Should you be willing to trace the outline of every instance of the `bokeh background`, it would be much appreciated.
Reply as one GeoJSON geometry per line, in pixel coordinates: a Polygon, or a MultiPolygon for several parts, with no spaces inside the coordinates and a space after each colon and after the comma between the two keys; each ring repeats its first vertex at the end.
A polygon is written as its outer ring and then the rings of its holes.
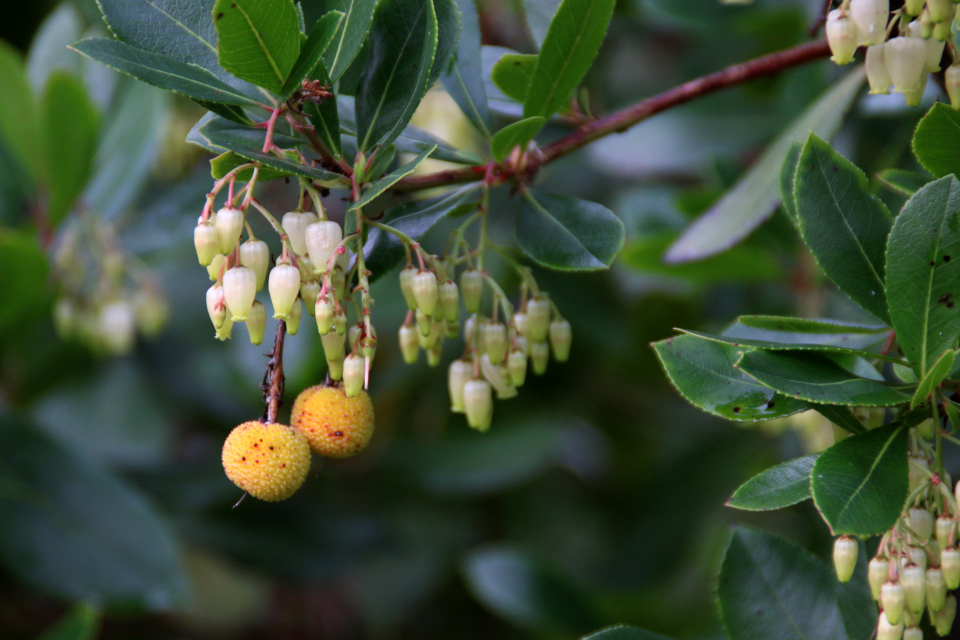
{"type": "MultiPolygon", "coordinates": [[[[209,282],[194,253],[191,233],[211,183],[207,154],[183,140],[202,112],[197,106],[86,62],[64,45],[105,30],[93,1],[5,3],[0,36],[24,53],[30,83],[38,96],[54,68],[83,80],[101,116],[94,177],[102,182],[71,214],[75,223],[115,230],[118,245],[153,275],[170,304],[169,324],[128,356],[107,358],[56,334],[51,316],[62,274],[12,256],[0,256],[0,297],[18,296],[15,314],[0,304],[0,638],[37,638],[67,616],[95,622],[103,639],[571,639],[622,621],[680,638],[722,638],[714,606],[714,576],[733,520],[779,532],[826,557],[831,540],[810,502],[769,515],[735,512],[722,505],[740,483],[766,466],[832,443],[831,427],[807,415],[769,424],[734,425],[692,409],[669,387],[648,343],[671,335],[673,326],[715,331],[743,312],[856,318],[853,306],[823,281],[785,216],[780,212],[741,245],[705,263],[666,268],[658,259],[672,238],[732,184],[768,142],[839,75],[826,60],[734,88],[663,114],[548,166],[538,179],[545,189],[603,202],[623,219],[628,243],[611,272],[586,275],[536,274],[574,327],[571,361],[529,380],[517,399],[497,403],[492,430],[479,435],[448,409],[444,368],[461,347],[448,342],[443,368],[403,365],[394,337],[405,310],[394,273],[380,279],[373,290],[380,341],[370,390],[377,410],[376,434],[370,449],[351,461],[315,461],[305,488],[285,503],[236,502],[241,492],[223,476],[219,449],[230,428],[263,413],[259,388],[269,348],[251,346],[240,328],[226,344],[214,339],[203,301],[209,282]]],[[[722,5],[716,0],[627,0],[620,2],[602,51],[586,82],[591,110],[601,115],[725,65],[804,42],[821,2],[760,0],[749,6],[722,5]]],[[[923,108],[908,110],[894,96],[862,98],[834,142],[871,175],[884,167],[914,168],[908,141],[923,108]]],[[[303,329],[286,344],[286,418],[296,392],[323,379],[325,366],[316,330],[305,315],[303,329]]],[[[531,38],[519,0],[479,0],[484,44],[530,52],[531,38]]],[[[423,105],[415,123],[466,148],[479,148],[466,122],[439,90],[423,105]]],[[[0,225],[30,230],[30,211],[12,173],[0,168],[0,225]]],[[[509,245],[516,199],[501,188],[492,206],[495,237],[509,245]]],[[[275,180],[257,193],[277,215],[296,206],[295,188],[275,180]]],[[[323,0],[302,0],[308,23],[324,11],[323,0]]],[[[344,204],[336,192],[324,201],[332,217],[342,216],[344,204]]],[[[441,226],[427,240],[439,251],[450,229],[441,226]]],[[[878,186],[877,191],[895,210],[903,201],[878,186]]],[[[543,141],[564,133],[560,123],[544,132],[543,141]]]]}

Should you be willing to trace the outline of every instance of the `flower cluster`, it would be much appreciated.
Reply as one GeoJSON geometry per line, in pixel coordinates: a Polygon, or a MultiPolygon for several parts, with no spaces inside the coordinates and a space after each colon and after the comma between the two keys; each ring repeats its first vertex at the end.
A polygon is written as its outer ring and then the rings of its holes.
{"type": "Polygon", "coordinates": [[[901,8],[891,13],[888,0],[843,0],[841,6],[829,13],[826,26],[827,39],[833,55],[832,60],[841,65],[851,62],[858,47],[866,46],[865,65],[871,93],[878,94],[902,93],[908,106],[917,106],[922,98],[929,74],[939,72],[946,47],[953,62],[944,72],[945,85],[954,109],[960,107],[960,58],[952,41],[952,25],[958,15],[957,3],[950,0],[907,0],[901,8]]]}

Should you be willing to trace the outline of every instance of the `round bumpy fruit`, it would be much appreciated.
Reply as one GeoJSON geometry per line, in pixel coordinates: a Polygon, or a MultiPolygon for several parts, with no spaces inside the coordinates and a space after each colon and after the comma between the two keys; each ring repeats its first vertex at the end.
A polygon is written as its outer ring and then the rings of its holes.
{"type": "Polygon", "coordinates": [[[310,446],[303,434],[288,426],[276,423],[266,424],[257,421],[250,421],[237,426],[228,436],[223,446],[222,461],[227,477],[236,485],[254,497],[269,502],[281,501],[293,495],[305,481],[310,467],[310,446]]]}
{"type": "Polygon", "coordinates": [[[374,409],[368,394],[362,390],[356,397],[348,398],[342,387],[317,385],[306,389],[298,396],[293,406],[291,422],[293,427],[300,431],[308,440],[313,451],[328,458],[348,458],[361,452],[368,445],[374,430],[374,409]]]}

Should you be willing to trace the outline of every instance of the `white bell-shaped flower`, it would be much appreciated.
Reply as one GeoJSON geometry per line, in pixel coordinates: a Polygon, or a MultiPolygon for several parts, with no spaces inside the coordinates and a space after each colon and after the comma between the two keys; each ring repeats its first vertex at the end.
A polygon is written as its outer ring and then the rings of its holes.
{"type": "Polygon", "coordinates": [[[877,44],[867,48],[865,60],[865,67],[871,94],[889,94],[892,83],[892,80],[886,66],[884,51],[885,44],[877,44]]]}
{"type": "Polygon", "coordinates": [[[925,41],[919,38],[900,36],[890,39],[884,46],[884,56],[887,68],[894,86],[894,91],[904,93],[918,90],[925,79],[926,48],[925,41]]]}
{"type": "Polygon", "coordinates": [[[339,244],[343,239],[342,227],[335,221],[327,220],[311,223],[305,230],[305,243],[315,274],[320,274],[326,272],[330,258],[339,244]]]}
{"type": "Polygon", "coordinates": [[[880,44],[886,40],[886,28],[890,13],[889,0],[850,0],[850,15],[857,28],[859,44],[866,45],[880,44]]]}
{"type": "Polygon", "coordinates": [[[241,235],[244,224],[244,215],[241,210],[228,205],[217,212],[215,221],[220,253],[227,254],[231,253],[234,249],[241,235]]]}
{"type": "Polygon", "coordinates": [[[492,387],[485,379],[468,380],[464,386],[464,406],[469,426],[480,431],[487,431],[492,421],[493,408],[492,387]]]}
{"type": "Polygon", "coordinates": [[[223,278],[223,288],[226,305],[231,310],[233,322],[241,322],[246,320],[256,295],[256,275],[252,268],[237,266],[227,270],[223,278]]]}
{"type": "Polygon", "coordinates": [[[282,217],[281,225],[287,235],[293,249],[298,255],[307,255],[307,250],[305,240],[305,232],[308,226],[316,222],[318,218],[314,213],[306,212],[288,212],[282,217]]]}
{"type": "Polygon", "coordinates": [[[829,46],[832,53],[831,61],[839,65],[844,65],[852,61],[858,45],[858,32],[856,24],[840,9],[835,9],[829,13],[826,25],[826,33],[829,46]]]}
{"type": "Polygon", "coordinates": [[[266,243],[260,240],[248,240],[241,244],[239,254],[240,264],[253,270],[256,276],[256,287],[258,291],[263,288],[266,280],[266,276],[270,265],[270,256],[269,248],[266,243]]]}
{"type": "Polygon", "coordinates": [[[216,226],[210,221],[206,221],[198,224],[194,232],[194,240],[199,262],[201,266],[208,266],[219,252],[219,242],[216,226]]]}
{"type": "Polygon", "coordinates": [[[281,264],[271,269],[268,280],[268,287],[274,312],[274,318],[287,320],[299,293],[300,287],[300,272],[298,268],[289,264],[281,264]]]}

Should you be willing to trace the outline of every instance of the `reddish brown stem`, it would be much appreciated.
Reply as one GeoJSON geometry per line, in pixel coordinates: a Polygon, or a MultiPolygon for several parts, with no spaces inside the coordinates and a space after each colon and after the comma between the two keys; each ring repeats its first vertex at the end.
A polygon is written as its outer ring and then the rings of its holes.
{"type": "Polygon", "coordinates": [[[277,326],[273,349],[269,355],[269,359],[261,388],[266,407],[261,421],[267,423],[275,423],[282,403],[284,391],[284,378],[282,357],[286,326],[285,321],[279,320],[277,326]]]}
{"type": "MultiPolygon", "coordinates": [[[[777,74],[787,69],[826,57],[831,53],[825,39],[795,47],[731,66],[718,72],[685,83],[603,118],[584,124],[560,139],[542,148],[541,164],[546,164],[578,149],[593,141],[611,134],[623,132],[653,115],[722,89],[742,84],[754,79],[777,74]]],[[[406,178],[396,184],[394,190],[400,192],[409,192],[440,186],[483,180],[491,169],[496,174],[505,168],[494,163],[481,167],[471,167],[406,178]]]]}

